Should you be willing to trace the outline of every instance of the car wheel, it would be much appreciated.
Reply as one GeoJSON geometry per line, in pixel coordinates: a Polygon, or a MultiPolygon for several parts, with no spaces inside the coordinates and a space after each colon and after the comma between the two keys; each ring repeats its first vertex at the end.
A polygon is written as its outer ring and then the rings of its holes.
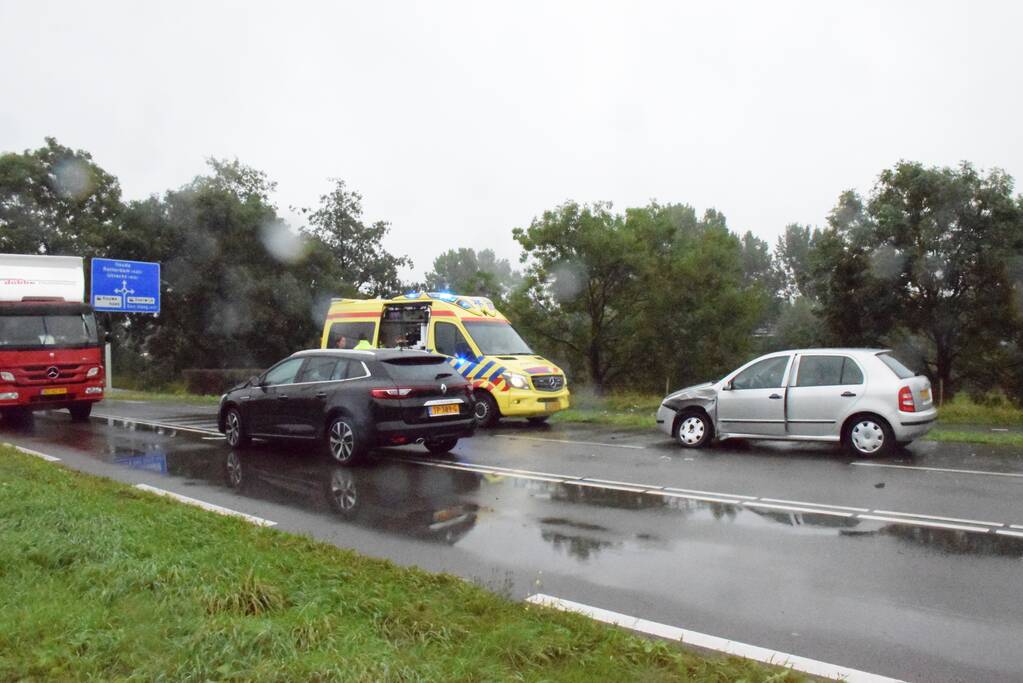
{"type": "Polygon", "coordinates": [[[437,455],[447,453],[455,447],[458,441],[458,438],[449,438],[425,442],[425,446],[430,453],[437,455]]]}
{"type": "Polygon", "coordinates": [[[713,427],[706,414],[699,412],[689,412],[681,415],[677,420],[675,431],[675,436],[680,445],[686,448],[701,448],[708,444],[713,437],[713,427]]]}
{"type": "Polygon", "coordinates": [[[339,416],[332,419],[328,428],[327,439],[327,445],[330,456],[338,463],[344,465],[351,465],[356,463],[362,458],[365,450],[353,421],[348,416],[339,416]]]}
{"type": "Polygon", "coordinates": [[[234,451],[229,451],[225,463],[225,472],[228,484],[232,489],[240,490],[244,483],[244,473],[240,455],[234,451]]]}
{"type": "Polygon", "coordinates": [[[332,470],[328,485],[328,501],[331,508],[338,514],[348,517],[355,515],[359,501],[358,491],[354,476],[351,472],[341,468],[336,468],[332,470]]]}
{"type": "Polygon", "coordinates": [[[245,431],[241,415],[237,409],[230,408],[224,418],[225,430],[225,437],[228,444],[231,448],[241,448],[247,446],[250,442],[250,438],[245,431]]]}
{"type": "Polygon", "coordinates": [[[92,403],[78,403],[70,406],[69,411],[73,422],[84,422],[88,420],[92,409],[92,403]]]}
{"type": "Polygon", "coordinates": [[[847,425],[845,442],[848,448],[855,456],[879,457],[887,455],[895,445],[894,434],[886,421],[874,415],[863,415],[857,417],[847,425]]]}
{"type": "Polygon", "coordinates": [[[536,416],[527,418],[528,423],[535,426],[539,426],[547,423],[549,416],[536,416]]]}
{"type": "Polygon", "coordinates": [[[475,403],[474,410],[479,426],[484,427],[492,427],[500,417],[497,403],[487,391],[475,391],[475,403]]]}

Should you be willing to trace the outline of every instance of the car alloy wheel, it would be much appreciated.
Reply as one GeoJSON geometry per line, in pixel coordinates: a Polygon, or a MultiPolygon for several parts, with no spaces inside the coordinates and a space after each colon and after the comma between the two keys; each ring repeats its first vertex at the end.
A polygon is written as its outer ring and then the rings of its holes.
{"type": "Polygon", "coordinates": [[[885,433],[883,427],[875,421],[870,419],[863,419],[857,421],[852,427],[850,434],[850,440],[856,450],[861,453],[866,454],[874,454],[881,450],[885,445],[885,433]]]}
{"type": "Polygon", "coordinates": [[[329,433],[329,446],[332,457],[337,461],[341,463],[347,463],[352,460],[355,447],[355,435],[350,425],[342,419],[335,419],[331,425],[329,433]]]}
{"type": "Polygon", "coordinates": [[[239,455],[234,452],[230,452],[227,457],[226,464],[226,470],[228,479],[228,483],[230,487],[237,489],[241,487],[243,480],[243,473],[242,466],[239,455]]]}
{"type": "Polygon", "coordinates": [[[225,425],[225,433],[228,444],[232,447],[238,446],[241,440],[241,421],[238,412],[234,410],[230,410],[226,416],[225,425]]]}
{"type": "Polygon", "coordinates": [[[683,445],[690,446],[696,446],[703,442],[706,432],[706,425],[703,418],[695,415],[691,415],[684,418],[679,425],[677,435],[678,439],[683,445]]]}
{"type": "Polygon", "coordinates": [[[342,470],[333,470],[330,482],[330,494],[336,510],[342,513],[348,513],[354,510],[358,502],[355,482],[351,474],[342,470]]]}

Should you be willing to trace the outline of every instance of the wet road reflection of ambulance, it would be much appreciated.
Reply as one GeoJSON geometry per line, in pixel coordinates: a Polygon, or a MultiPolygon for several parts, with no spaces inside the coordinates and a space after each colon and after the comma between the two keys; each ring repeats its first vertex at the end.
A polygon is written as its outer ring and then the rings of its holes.
{"type": "Polygon", "coordinates": [[[451,357],[451,364],[475,386],[477,419],[485,426],[492,424],[500,417],[524,417],[533,422],[544,422],[551,414],[569,407],[570,395],[563,371],[545,358],[536,355],[489,299],[443,293],[409,293],[392,299],[334,299],[326,318],[321,343],[324,348],[357,348],[360,344],[380,348],[403,346],[434,351],[451,357]]]}

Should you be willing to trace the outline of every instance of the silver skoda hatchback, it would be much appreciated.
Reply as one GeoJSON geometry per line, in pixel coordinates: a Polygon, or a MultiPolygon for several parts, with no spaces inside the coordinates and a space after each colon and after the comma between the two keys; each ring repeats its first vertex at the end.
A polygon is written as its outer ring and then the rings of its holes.
{"type": "Polygon", "coordinates": [[[831,349],[787,350],[762,356],[733,371],[719,381],[686,388],[666,396],[657,413],[658,427],[687,448],[701,448],[716,439],[743,438],[841,442],[857,456],[881,456],[926,434],[937,418],[929,380],[905,367],[886,349],[831,349]]]}

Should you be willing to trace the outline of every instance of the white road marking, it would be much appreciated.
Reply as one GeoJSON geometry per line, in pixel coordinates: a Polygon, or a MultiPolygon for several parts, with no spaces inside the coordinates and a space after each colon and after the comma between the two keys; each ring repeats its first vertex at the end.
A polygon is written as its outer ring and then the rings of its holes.
{"type": "Polygon", "coordinates": [[[615,485],[582,479],[577,480],[564,480],[563,483],[567,484],[595,488],[599,488],[603,490],[611,490],[641,493],[650,491],[650,489],[633,485],[615,485]]]}
{"type": "Polygon", "coordinates": [[[868,508],[855,507],[815,503],[802,501],[797,501],[784,499],[762,498],[755,499],[757,500],[774,503],[807,506],[818,506],[838,510],[846,510],[856,512],[870,512],[868,508]]]}
{"type": "Polygon", "coordinates": [[[836,511],[827,509],[820,509],[779,504],[751,501],[744,501],[742,504],[746,507],[782,510],[792,512],[811,513],[816,514],[849,518],[855,515],[851,512],[836,511]]]}
{"type": "Polygon", "coordinates": [[[1023,538],[1023,532],[1019,531],[1013,531],[1001,529],[997,529],[994,533],[999,534],[1010,536],[1023,538]]]}
{"type": "Polygon", "coordinates": [[[534,594],[525,599],[529,603],[584,615],[596,620],[646,634],[769,664],[788,668],[824,678],[846,681],[850,683],[900,683],[896,679],[769,649],[643,619],[543,594],[534,594]]]}
{"type": "Polygon", "coordinates": [[[977,532],[989,532],[988,528],[976,526],[951,524],[940,522],[934,522],[912,518],[898,518],[889,516],[860,514],[856,516],[860,519],[879,521],[885,521],[907,525],[930,527],[957,530],[977,532]]]}
{"type": "Polygon", "coordinates": [[[857,466],[915,470],[948,473],[995,476],[1023,478],[1023,473],[996,472],[979,470],[917,466],[898,465],[881,463],[863,462],[851,462],[851,465],[857,466]]]}
{"type": "Polygon", "coordinates": [[[704,496],[661,489],[650,489],[645,492],[647,494],[701,501],[737,505],[741,504],[739,500],[732,498],[726,498],[710,496],[704,496]]]}
{"type": "Polygon", "coordinates": [[[169,422],[165,422],[149,421],[135,418],[93,413],[92,416],[94,418],[140,424],[146,426],[203,434],[214,435],[220,435],[219,431],[208,429],[204,429],[186,426],[169,422]]]}
{"type": "Polygon", "coordinates": [[[201,508],[221,515],[237,517],[256,525],[265,527],[276,526],[276,522],[265,519],[244,513],[172,492],[144,484],[136,484],[135,488],[161,496],[169,497],[183,503],[201,508]]]}
{"type": "Polygon", "coordinates": [[[510,439],[520,439],[547,442],[609,447],[646,450],[646,446],[631,444],[618,444],[559,439],[526,436],[503,434],[497,434],[493,436],[510,439]]]}
{"type": "Polygon", "coordinates": [[[882,515],[896,515],[910,517],[914,517],[949,522],[981,525],[985,525],[993,527],[1001,527],[1001,523],[985,521],[938,516],[918,514],[886,510],[873,510],[874,513],[882,515]]]}
{"type": "Polygon", "coordinates": [[[991,428],[992,433],[993,432],[1008,432],[1011,431],[1007,428],[991,428]]]}
{"type": "Polygon", "coordinates": [[[220,436],[206,436],[202,437],[201,436],[202,440],[211,441],[217,441],[224,440],[226,437],[222,435],[220,436]]]}
{"type": "Polygon", "coordinates": [[[679,492],[689,494],[703,495],[716,496],[720,496],[745,500],[757,500],[757,497],[738,494],[716,492],[697,490],[686,489],[674,487],[664,487],[665,490],[675,492],[679,492]]]}
{"type": "Polygon", "coordinates": [[[10,447],[22,453],[42,459],[49,462],[58,462],[62,460],[58,457],[54,456],[30,449],[26,448],[7,442],[2,445],[10,447]]]}

